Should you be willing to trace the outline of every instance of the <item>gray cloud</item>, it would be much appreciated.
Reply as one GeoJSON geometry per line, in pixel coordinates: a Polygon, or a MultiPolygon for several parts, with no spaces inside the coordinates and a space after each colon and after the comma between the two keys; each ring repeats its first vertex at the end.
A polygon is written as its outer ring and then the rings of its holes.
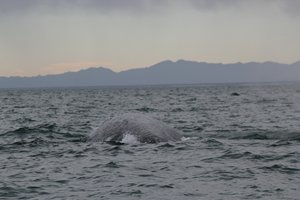
{"type": "Polygon", "coordinates": [[[0,0],[0,11],[2,14],[19,13],[25,13],[33,11],[42,10],[52,11],[67,10],[71,10],[75,9],[83,11],[104,11],[108,12],[113,11],[140,11],[150,8],[159,7],[164,5],[168,0],[124,0],[41,0],[0,0]]]}
{"type": "Polygon", "coordinates": [[[191,5],[200,10],[211,10],[229,8],[247,9],[255,7],[260,8],[266,9],[266,10],[272,6],[277,6],[283,11],[288,14],[296,15],[300,15],[300,1],[298,0],[250,0],[198,0],[187,0],[191,5]]]}
{"type": "Polygon", "coordinates": [[[26,13],[34,11],[45,10],[49,12],[72,10],[76,9],[85,12],[95,11],[108,12],[116,11],[129,12],[134,12],[132,13],[150,11],[155,9],[162,10],[166,10],[170,6],[177,4],[181,5],[184,4],[192,7],[201,11],[222,9],[229,8],[240,8],[242,7],[247,9],[247,5],[251,4],[260,7],[264,7],[267,9],[271,5],[276,4],[286,13],[295,15],[300,13],[300,0],[250,0],[252,1],[246,0],[41,0],[0,0],[0,13],[5,14],[26,13]]]}
{"type": "Polygon", "coordinates": [[[32,0],[27,1],[9,0],[0,0],[0,12],[3,14],[9,13],[13,13],[21,11],[26,11],[33,7],[34,6],[36,1],[32,0]]]}
{"type": "Polygon", "coordinates": [[[244,1],[242,0],[187,0],[187,2],[193,6],[201,10],[208,10],[220,8],[229,7],[235,7],[239,6],[240,3],[244,1]]]}
{"type": "Polygon", "coordinates": [[[281,7],[283,10],[284,11],[289,14],[295,16],[299,16],[300,14],[300,1],[298,0],[278,0],[279,4],[280,2],[281,7]]]}

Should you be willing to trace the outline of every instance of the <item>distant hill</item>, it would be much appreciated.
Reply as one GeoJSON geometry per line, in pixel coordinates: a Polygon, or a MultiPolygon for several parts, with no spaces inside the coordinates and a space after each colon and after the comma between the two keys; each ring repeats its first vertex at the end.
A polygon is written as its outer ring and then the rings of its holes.
{"type": "Polygon", "coordinates": [[[260,82],[277,82],[300,81],[300,61],[293,64],[283,64],[272,62],[256,63],[258,62],[223,64],[199,62],[180,60],[176,62],[168,61],[164,61],[149,67],[144,68],[132,69],[120,72],[115,72],[109,69],[101,67],[97,68],[91,68],[75,72],[69,72],[61,74],[29,77],[0,77],[0,88],[56,87],[87,86],[103,86],[126,85],[144,85],[167,84],[186,84],[209,83],[227,83],[260,82]]]}

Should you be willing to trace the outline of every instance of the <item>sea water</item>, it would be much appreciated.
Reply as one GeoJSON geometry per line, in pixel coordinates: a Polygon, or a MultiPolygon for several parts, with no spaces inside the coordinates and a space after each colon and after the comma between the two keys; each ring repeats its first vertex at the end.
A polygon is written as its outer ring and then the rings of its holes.
{"type": "Polygon", "coordinates": [[[151,199],[178,199],[286,199],[295,200],[300,198],[300,84],[246,85],[230,84],[232,85],[213,85],[122,87],[21,89],[0,90],[0,199],[151,199]],[[126,138],[125,144],[90,143],[85,141],[89,135],[106,120],[123,113],[142,113],[158,119],[180,131],[186,139],[175,143],[141,144],[126,138]]]}

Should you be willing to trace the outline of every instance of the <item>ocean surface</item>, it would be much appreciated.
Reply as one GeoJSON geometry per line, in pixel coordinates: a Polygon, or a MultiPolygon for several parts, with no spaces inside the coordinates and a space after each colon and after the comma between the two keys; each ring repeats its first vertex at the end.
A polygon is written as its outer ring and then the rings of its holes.
{"type": "Polygon", "coordinates": [[[212,85],[136,87],[103,87],[81,88],[15,89],[0,90],[0,199],[92,199],[120,199],[124,200],[141,199],[153,200],[212,199],[216,200],[249,199],[295,200],[300,198],[300,84],[246,85],[233,85],[212,85]],[[143,113],[160,120],[180,131],[188,139],[177,143],[139,144],[133,143],[123,144],[91,143],[85,141],[103,121],[124,113],[143,113]]]}

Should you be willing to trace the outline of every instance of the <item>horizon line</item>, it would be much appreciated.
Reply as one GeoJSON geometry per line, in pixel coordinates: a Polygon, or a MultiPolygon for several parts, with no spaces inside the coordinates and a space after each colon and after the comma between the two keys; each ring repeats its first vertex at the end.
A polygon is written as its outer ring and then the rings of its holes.
{"type": "Polygon", "coordinates": [[[103,66],[87,66],[80,69],[75,70],[71,70],[63,72],[57,73],[29,75],[17,75],[5,76],[0,75],[0,78],[26,78],[41,77],[50,76],[61,75],[69,73],[75,73],[91,69],[97,69],[101,68],[109,70],[115,73],[120,73],[131,70],[149,68],[162,63],[169,62],[175,63],[182,62],[192,62],[200,64],[218,64],[223,65],[242,64],[251,64],[249,63],[258,64],[271,63],[285,65],[291,65],[295,64],[300,63],[300,60],[290,63],[286,63],[271,61],[261,61],[263,62],[253,61],[243,62],[239,61],[235,62],[227,62],[229,63],[223,62],[211,62],[201,61],[182,59],[178,59],[175,61],[170,59],[166,59],[147,66],[134,67],[126,69],[119,71],[111,69],[111,67],[103,66]]]}

